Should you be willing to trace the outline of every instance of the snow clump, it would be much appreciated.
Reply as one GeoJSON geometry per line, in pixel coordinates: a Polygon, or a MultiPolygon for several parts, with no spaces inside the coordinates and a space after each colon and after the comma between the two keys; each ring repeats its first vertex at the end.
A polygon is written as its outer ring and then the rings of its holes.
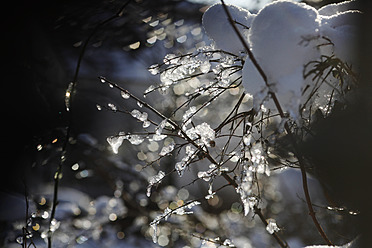
{"type": "MultiPolygon", "coordinates": [[[[306,4],[289,1],[276,1],[265,6],[255,15],[244,9],[231,5],[227,6],[232,17],[255,58],[267,77],[266,83],[250,59],[246,55],[242,74],[243,78],[242,83],[246,91],[254,97],[255,108],[258,109],[262,103],[270,110],[276,110],[274,104],[269,101],[269,92],[275,93],[284,111],[288,112],[294,120],[299,118],[299,108],[310,96],[303,93],[305,89],[314,88],[315,83],[312,76],[304,78],[304,68],[310,62],[318,60],[324,56],[337,58],[349,65],[355,64],[355,49],[354,44],[356,36],[358,23],[361,13],[357,8],[355,0],[336,4],[327,5],[318,10],[306,4]]],[[[215,4],[204,13],[203,22],[205,31],[214,42],[216,47],[237,55],[247,52],[233,29],[221,4],[215,4]]]]}

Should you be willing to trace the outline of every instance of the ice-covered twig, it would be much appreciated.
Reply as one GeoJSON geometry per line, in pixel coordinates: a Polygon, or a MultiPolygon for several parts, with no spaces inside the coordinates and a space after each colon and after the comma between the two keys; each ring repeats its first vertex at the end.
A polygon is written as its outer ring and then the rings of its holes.
{"type": "Polygon", "coordinates": [[[120,8],[116,13],[103,21],[97,24],[93,30],[84,43],[79,55],[74,74],[72,82],[70,82],[67,88],[65,95],[65,103],[68,117],[68,121],[64,143],[63,142],[61,157],[54,178],[54,183],[53,196],[52,207],[50,217],[49,227],[50,231],[47,239],[48,241],[48,248],[52,248],[52,237],[51,235],[52,223],[54,220],[56,209],[58,202],[58,194],[59,182],[61,177],[62,171],[62,167],[66,158],[65,156],[68,143],[71,135],[71,131],[72,115],[70,111],[74,93],[76,86],[80,70],[81,63],[83,58],[85,54],[86,49],[91,39],[101,27],[114,20],[122,16],[124,10],[131,1],[132,0],[127,0],[120,8]]]}
{"type": "MultiPolygon", "coordinates": [[[[332,245],[332,242],[328,238],[316,217],[314,209],[313,209],[310,195],[308,187],[306,171],[304,161],[302,155],[297,146],[297,143],[287,122],[285,122],[284,127],[292,142],[294,147],[294,152],[299,161],[302,178],[304,194],[305,194],[306,202],[309,210],[309,214],[311,217],[318,231],[322,237],[328,245],[332,245]]],[[[258,63],[248,45],[246,41],[242,35],[239,31],[224,1],[225,0],[221,0],[222,5],[224,9],[230,23],[235,32],[238,36],[243,46],[248,54],[249,59],[250,59],[257,70],[261,76],[267,87],[270,89],[268,80],[266,75],[262,68],[258,63]]],[[[270,94],[279,113],[282,119],[285,119],[286,117],[277,97],[275,93],[269,90],[269,94],[270,94]]]]}
{"type": "MultiPolygon", "coordinates": [[[[220,168],[220,164],[212,157],[210,153],[205,151],[205,150],[201,145],[197,144],[195,140],[190,137],[189,136],[176,122],[169,118],[168,118],[152,106],[146,102],[136,96],[127,90],[123,88],[117,84],[105,78],[101,77],[100,78],[101,80],[105,80],[107,82],[114,88],[118,89],[123,92],[127,94],[132,98],[143,105],[143,107],[147,108],[160,117],[168,122],[174,129],[174,130],[179,132],[181,137],[186,141],[196,148],[200,154],[201,154],[213,164],[220,168]]],[[[235,180],[228,175],[224,172],[221,175],[233,186],[236,188],[238,186],[235,180]]]]}

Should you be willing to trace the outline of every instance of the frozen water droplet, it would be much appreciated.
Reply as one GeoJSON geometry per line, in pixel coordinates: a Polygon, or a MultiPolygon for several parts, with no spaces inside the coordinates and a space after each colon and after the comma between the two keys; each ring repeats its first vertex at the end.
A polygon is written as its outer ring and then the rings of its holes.
{"type": "Polygon", "coordinates": [[[174,150],[175,144],[176,143],[171,142],[173,143],[171,143],[167,146],[163,147],[160,153],[159,154],[160,156],[164,156],[168,154],[174,150]]]}
{"type": "Polygon", "coordinates": [[[131,98],[130,97],[130,96],[127,92],[121,91],[121,94],[122,98],[127,99],[131,98]]]}
{"type": "Polygon", "coordinates": [[[100,77],[100,79],[101,83],[105,83],[106,81],[107,80],[103,77],[100,77]]]}
{"type": "Polygon", "coordinates": [[[147,120],[146,119],[143,123],[143,128],[146,128],[150,126],[151,124],[151,122],[147,120]]]}
{"type": "Polygon", "coordinates": [[[142,113],[138,110],[134,109],[131,113],[132,116],[137,119],[144,122],[145,121],[147,120],[148,114],[145,112],[142,113]]]}
{"type": "Polygon", "coordinates": [[[96,107],[98,111],[101,111],[102,109],[102,107],[98,104],[96,104],[96,107]]]}
{"type": "Polygon", "coordinates": [[[113,111],[116,112],[117,111],[117,107],[113,104],[112,103],[108,103],[108,107],[113,111]]]}
{"type": "Polygon", "coordinates": [[[74,82],[70,82],[67,89],[65,93],[65,106],[67,111],[71,110],[70,109],[71,101],[70,103],[71,99],[71,96],[73,92],[72,93],[74,86],[74,82]]]}
{"type": "Polygon", "coordinates": [[[118,153],[118,150],[120,146],[121,146],[123,141],[125,137],[122,135],[119,136],[109,137],[108,136],[107,141],[111,147],[113,152],[116,154],[118,153]]]}
{"type": "Polygon", "coordinates": [[[144,138],[139,135],[131,135],[126,138],[130,141],[130,143],[134,145],[138,145],[142,143],[144,140],[144,138]]]}
{"type": "Polygon", "coordinates": [[[55,232],[59,227],[60,225],[60,221],[58,221],[55,219],[53,219],[50,224],[50,230],[51,232],[55,232]]]}
{"type": "Polygon", "coordinates": [[[23,238],[24,237],[20,236],[16,238],[16,242],[19,244],[23,244],[23,238]]]}
{"type": "Polygon", "coordinates": [[[40,143],[37,147],[37,150],[40,151],[44,148],[43,147],[40,143]]]}
{"type": "Polygon", "coordinates": [[[149,72],[153,75],[155,75],[159,73],[159,65],[157,64],[153,64],[155,65],[151,65],[148,69],[149,72]]]}
{"type": "Polygon", "coordinates": [[[200,71],[205,74],[209,72],[211,65],[209,62],[210,61],[204,61],[200,66],[200,71]]]}
{"type": "Polygon", "coordinates": [[[141,114],[141,112],[139,110],[135,109],[131,111],[131,115],[135,118],[138,118],[141,114]]]}
{"type": "Polygon", "coordinates": [[[43,231],[41,234],[41,238],[45,239],[46,238],[48,237],[48,231],[43,231]]]}
{"type": "Polygon", "coordinates": [[[269,219],[267,220],[268,224],[266,227],[266,229],[270,234],[274,234],[272,233],[276,232],[280,231],[280,229],[277,225],[275,219],[269,219]]]}
{"type": "Polygon", "coordinates": [[[205,181],[210,181],[211,177],[209,173],[205,171],[199,171],[198,174],[198,178],[203,179],[205,181]]]}
{"type": "Polygon", "coordinates": [[[150,85],[145,91],[144,93],[145,95],[155,90],[157,88],[153,85],[150,85]]]}
{"type": "Polygon", "coordinates": [[[244,145],[249,146],[251,142],[251,137],[252,139],[251,135],[244,135],[243,139],[244,145]]]}
{"type": "Polygon", "coordinates": [[[160,183],[165,176],[165,173],[163,171],[159,171],[157,175],[154,176],[149,178],[148,182],[149,182],[147,189],[147,194],[146,192],[147,197],[150,197],[151,195],[151,189],[153,185],[158,184],[160,183]]]}
{"type": "Polygon", "coordinates": [[[137,101],[137,105],[141,108],[143,107],[143,104],[141,102],[137,101]]]}

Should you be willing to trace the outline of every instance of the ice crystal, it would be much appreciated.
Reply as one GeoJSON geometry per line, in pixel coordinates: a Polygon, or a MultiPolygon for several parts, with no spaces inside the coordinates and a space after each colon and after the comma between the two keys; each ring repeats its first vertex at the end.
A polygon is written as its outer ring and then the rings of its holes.
{"type": "Polygon", "coordinates": [[[168,145],[163,147],[160,153],[158,154],[161,156],[165,156],[174,150],[175,146],[175,143],[173,142],[168,145]]]}
{"type": "Polygon", "coordinates": [[[186,131],[187,136],[194,140],[197,140],[197,144],[201,145],[202,144],[203,144],[209,147],[210,146],[210,142],[214,140],[215,138],[215,131],[205,122],[201,124],[186,131]]]}
{"type": "Polygon", "coordinates": [[[131,113],[131,114],[133,117],[138,119],[138,120],[143,122],[147,120],[148,114],[145,112],[142,113],[138,110],[134,109],[131,113]]]}
{"type": "Polygon", "coordinates": [[[141,144],[144,140],[144,138],[142,136],[138,135],[127,135],[126,137],[130,142],[130,143],[134,145],[137,145],[141,144]]]}
{"type": "Polygon", "coordinates": [[[186,167],[190,162],[196,155],[196,149],[194,148],[190,145],[186,146],[186,154],[182,159],[181,161],[176,163],[175,168],[179,175],[180,176],[182,176],[186,167]]]}
{"type": "Polygon", "coordinates": [[[155,185],[159,184],[165,176],[165,173],[163,171],[159,171],[157,175],[154,176],[149,178],[148,181],[147,194],[146,194],[149,198],[151,195],[151,188],[155,185]]]}
{"type": "Polygon", "coordinates": [[[151,65],[148,69],[149,72],[153,75],[155,75],[159,73],[159,65],[157,64],[153,64],[155,65],[151,65]]]}
{"type": "Polygon", "coordinates": [[[199,171],[198,174],[198,178],[203,179],[205,181],[209,181],[215,177],[221,174],[221,172],[228,171],[228,168],[226,167],[218,167],[214,164],[211,164],[208,171],[199,171]]]}
{"type": "Polygon", "coordinates": [[[121,97],[125,99],[129,99],[130,97],[130,96],[127,92],[123,91],[121,91],[121,97]]]}
{"type": "Polygon", "coordinates": [[[117,111],[117,107],[113,104],[112,103],[108,103],[108,107],[113,111],[116,112],[117,111]]]}
{"type": "Polygon", "coordinates": [[[119,136],[115,136],[109,137],[108,136],[107,141],[111,147],[113,152],[116,154],[118,153],[118,150],[120,146],[121,146],[123,141],[125,138],[124,134],[122,133],[123,134],[119,134],[119,136]]]}
{"type": "Polygon", "coordinates": [[[266,227],[267,232],[271,234],[274,234],[272,233],[276,232],[280,231],[280,228],[278,227],[276,222],[275,219],[268,219],[267,221],[268,223],[266,227]]]}
{"type": "Polygon", "coordinates": [[[148,95],[147,94],[152,92],[157,88],[153,85],[150,85],[144,92],[144,95],[148,95]]]}
{"type": "Polygon", "coordinates": [[[169,136],[165,135],[155,133],[152,137],[152,138],[148,140],[150,141],[160,141],[168,137],[169,136]]]}
{"type": "Polygon", "coordinates": [[[190,107],[187,111],[186,110],[182,118],[184,127],[186,127],[190,122],[191,124],[192,116],[196,113],[196,109],[197,110],[195,106],[190,107]]]}
{"type": "Polygon", "coordinates": [[[225,239],[223,243],[224,246],[231,247],[235,247],[235,246],[231,240],[229,239],[225,239]]]}
{"type": "Polygon", "coordinates": [[[203,73],[208,73],[211,67],[211,63],[210,65],[209,61],[204,61],[200,66],[200,71],[203,73]]]}
{"type": "Polygon", "coordinates": [[[137,105],[141,108],[143,107],[143,103],[139,101],[137,101],[137,105]]]}
{"type": "Polygon", "coordinates": [[[244,145],[249,146],[251,143],[252,136],[249,134],[248,135],[244,135],[243,138],[244,145]]]}
{"type": "Polygon", "coordinates": [[[155,217],[155,219],[150,223],[150,227],[152,227],[154,231],[153,232],[152,239],[154,243],[157,243],[157,226],[160,222],[162,219],[167,220],[172,213],[179,215],[191,214],[194,212],[185,210],[190,209],[193,207],[201,204],[201,203],[197,201],[193,201],[188,203],[187,203],[184,205],[173,210],[172,210],[168,207],[165,209],[163,213],[155,217]]]}
{"type": "Polygon", "coordinates": [[[175,168],[179,175],[180,176],[182,176],[187,165],[188,161],[188,159],[187,161],[184,157],[184,159],[181,160],[183,161],[178,162],[175,164],[175,168]]]}
{"type": "Polygon", "coordinates": [[[204,198],[207,200],[212,199],[216,193],[217,192],[212,192],[212,193],[205,196],[204,198]]]}
{"type": "Polygon", "coordinates": [[[160,136],[161,135],[164,128],[168,122],[168,121],[169,120],[165,119],[156,127],[155,132],[155,134],[160,136]]]}
{"type": "Polygon", "coordinates": [[[208,181],[212,178],[211,177],[210,173],[209,173],[205,171],[199,171],[198,174],[198,178],[200,178],[204,180],[204,181],[208,181]]]}
{"type": "Polygon", "coordinates": [[[143,128],[146,128],[150,126],[151,124],[151,122],[147,120],[146,119],[143,123],[143,128]]]}
{"type": "Polygon", "coordinates": [[[50,230],[51,232],[55,232],[60,226],[60,221],[58,221],[55,219],[53,219],[50,224],[50,230]]]}
{"type": "Polygon", "coordinates": [[[245,165],[244,171],[243,169],[242,174],[240,180],[238,180],[238,186],[236,190],[240,195],[241,200],[243,204],[245,217],[249,213],[252,208],[257,204],[257,200],[252,194],[253,178],[252,171],[250,171],[245,165]]]}
{"type": "Polygon", "coordinates": [[[264,155],[264,152],[261,143],[257,143],[252,147],[251,152],[251,158],[252,166],[249,167],[249,169],[260,174],[264,174],[264,173],[268,176],[270,176],[270,170],[268,166],[268,163],[264,155]]]}

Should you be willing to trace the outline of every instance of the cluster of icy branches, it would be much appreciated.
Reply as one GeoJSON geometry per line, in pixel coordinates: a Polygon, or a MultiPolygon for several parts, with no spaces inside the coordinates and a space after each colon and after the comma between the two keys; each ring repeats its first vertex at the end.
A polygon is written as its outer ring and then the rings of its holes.
{"type": "MultiPolygon", "coordinates": [[[[326,117],[337,102],[345,102],[348,94],[356,85],[357,80],[347,48],[348,43],[341,36],[346,34],[349,40],[355,33],[355,20],[360,14],[358,10],[348,11],[354,6],[352,1],[337,5],[329,5],[318,10],[304,4],[299,4],[287,1],[278,1],[265,7],[255,15],[246,10],[230,5],[214,5],[204,13],[203,22],[206,31],[216,43],[186,54],[168,54],[161,63],[149,66],[150,74],[159,75],[160,83],[149,87],[144,93],[145,97],[158,91],[163,95],[175,99],[172,103],[172,111],[166,114],[142,98],[136,96],[116,83],[102,77],[101,81],[120,91],[123,98],[136,101],[139,109],[127,110],[111,104],[107,105],[109,109],[129,114],[142,124],[143,132],[132,133],[122,132],[107,139],[115,154],[125,139],[137,146],[145,142],[156,142],[161,148],[157,155],[147,162],[147,166],[153,166],[167,157],[173,157],[173,167],[167,171],[160,170],[148,179],[147,196],[150,197],[155,187],[161,184],[167,176],[175,172],[181,177],[192,167],[198,168],[198,163],[208,163],[208,170],[199,170],[193,182],[200,180],[208,184],[208,191],[203,199],[195,199],[174,208],[167,208],[151,222],[153,233],[153,242],[157,241],[157,226],[172,215],[183,215],[192,213],[189,209],[200,204],[200,201],[212,199],[221,188],[216,189],[213,184],[216,178],[223,178],[226,182],[226,186],[233,186],[240,197],[246,215],[252,212],[260,216],[269,234],[273,235],[282,247],[287,246],[277,234],[280,230],[274,219],[266,219],[261,212],[262,194],[259,181],[268,178],[273,170],[290,167],[299,168],[304,173],[303,159],[293,143],[294,150],[288,151],[284,156],[276,154],[275,145],[283,136],[290,135],[292,140],[306,139],[316,114],[326,117]],[[227,19],[225,11],[231,15],[227,19]]],[[[315,224],[319,226],[308,198],[309,209],[315,224]]],[[[305,173],[304,189],[307,190],[305,173]]]]}

